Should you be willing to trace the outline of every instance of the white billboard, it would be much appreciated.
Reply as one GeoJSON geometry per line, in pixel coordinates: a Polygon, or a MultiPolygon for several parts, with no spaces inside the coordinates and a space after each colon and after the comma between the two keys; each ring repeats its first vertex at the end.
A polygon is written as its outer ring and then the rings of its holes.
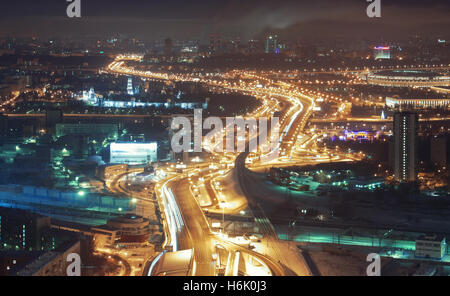
{"type": "Polygon", "coordinates": [[[138,164],[143,164],[151,162],[155,162],[157,159],[157,142],[151,142],[149,143],[111,143],[110,148],[110,163],[115,163],[138,164]]]}

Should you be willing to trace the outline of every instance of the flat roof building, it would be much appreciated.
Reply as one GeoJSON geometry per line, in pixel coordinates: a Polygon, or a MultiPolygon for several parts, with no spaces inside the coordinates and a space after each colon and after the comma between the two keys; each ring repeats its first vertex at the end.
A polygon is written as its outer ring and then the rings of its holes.
{"type": "Polygon", "coordinates": [[[446,242],[446,238],[442,236],[436,235],[423,235],[416,239],[415,257],[422,258],[441,259],[445,256],[447,247],[446,242]]]}
{"type": "Polygon", "coordinates": [[[447,108],[450,104],[450,98],[431,98],[423,99],[401,98],[398,96],[391,97],[386,97],[385,102],[386,106],[392,108],[447,108]]]}
{"type": "Polygon", "coordinates": [[[67,268],[71,262],[67,262],[68,255],[73,253],[80,254],[80,241],[75,241],[73,242],[69,242],[56,250],[52,251],[46,252],[26,264],[21,268],[17,268],[18,270],[12,274],[14,275],[19,276],[67,276],[67,268]]]}
{"type": "Polygon", "coordinates": [[[62,124],[56,124],[56,136],[59,137],[67,135],[82,135],[86,136],[95,135],[104,135],[110,138],[117,139],[119,131],[119,128],[117,124],[101,124],[97,123],[91,124],[73,124],[66,123],[62,124]]]}

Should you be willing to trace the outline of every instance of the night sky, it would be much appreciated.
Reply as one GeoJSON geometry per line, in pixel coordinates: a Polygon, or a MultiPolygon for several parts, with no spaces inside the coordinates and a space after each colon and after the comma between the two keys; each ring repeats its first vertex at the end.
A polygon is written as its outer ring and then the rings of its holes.
{"type": "Polygon", "coordinates": [[[210,33],[220,33],[229,38],[238,36],[244,39],[257,37],[275,30],[283,38],[327,39],[346,38],[364,38],[368,39],[379,38],[405,38],[415,34],[448,38],[450,34],[450,0],[382,0],[382,17],[378,19],[367,18],[366,9],[368,3],[364,0],[319,0],[309,1],[225,0],[220,1],[212,0],[128,0],[122,1],[100,0],[82,0],[82,19],[71,19],[66,16],[66,8],[69,3],[64,0],[0,0],[0,34],[12,36],[106,36],[116,33],[130,34],[146,40],[169,37],[179,39],[193,39],[206,40],[210,33]]]}

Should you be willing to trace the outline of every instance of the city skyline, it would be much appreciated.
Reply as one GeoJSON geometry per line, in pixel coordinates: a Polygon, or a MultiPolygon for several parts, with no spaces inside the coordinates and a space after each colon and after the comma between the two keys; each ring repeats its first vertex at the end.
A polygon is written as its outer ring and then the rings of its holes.
{"type": "Polygon", "coordinates": [[[298,292],[299,276],[450,276],[450,219],[450,5],[449,1],[326,0],[310,1],[228,0],[106,1],[20,0],[0,3],[0,276],[125,276],[152,277],[152,285],[183,294],[202,292],[235,294],[279,291],[280,283],[272,278],[285,276],[298,292]],[[169,282],[159,276],[172,277],[169,282]]]}

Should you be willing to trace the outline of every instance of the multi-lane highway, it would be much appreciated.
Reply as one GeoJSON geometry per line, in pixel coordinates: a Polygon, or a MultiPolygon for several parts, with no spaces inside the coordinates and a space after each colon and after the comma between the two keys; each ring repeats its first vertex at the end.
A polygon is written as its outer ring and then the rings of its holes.
{"type": "MultiPolygon", "coordinates": [[[[179,75],[135,70],[126,66],[125,61],[126,57],[121,56],[108,67],[109,72],[119,74],[166,80],[197,82],[212,86],[253,95],[262,100],[264,107],[250,115],[256,117],[268,116],[278,110],[279,104],[270,103],[267,97],[288,107],[283,108],[280,120],[280,129],[281,133],[274,149],[283,156],[291,155],[298,136],[302,131],[312,110],[314,103],[314,98],[288,83],[277,83],[271,80],[253,73],[237,72],[224,74],[223,76],[236,75],[264,82],[266,86],[247,84],[229,84],[226,79],[210,79],[194,77],[187,75],[179,75]]],[[[189,175],[199,169],[188,169],[181,174],[158,185],[156,191],[164,211],[167,238],[165,243],[172,246],[176,250],[188,248],[193,248],[194,252],[193,275],[216,275],[214,257],[214,241],[218,241],[229,247],[229,252],[236,252],[238,248],[212,232],[201,208],[190,190],[189,175]]],[[[245,159],[248,153],[245,153],[230,159],[230,154],[214,153],[215,157],[222,157],[226,161],[233,162],[235,158],[239,181],[245,195],[249,200],[250,209],[253,213],[258,224],[268,239],[278,240],[270,222],[265,216],[258,203],[248,191],[245,185],[245,159]]],[[[251,253],[269,266],[273,275],[290,275],[296,274],[282,266],[280,258],[272,258],[247,250],[240,250],[244,252],[251,253]]],[[[307,268],[303,268],[302,276],[308,274],[307,268]]],[[[211,174],[219,170],[209,169],[211,174]]],[[[138,59],[134,57],[130,59],[138,59]]]]}

